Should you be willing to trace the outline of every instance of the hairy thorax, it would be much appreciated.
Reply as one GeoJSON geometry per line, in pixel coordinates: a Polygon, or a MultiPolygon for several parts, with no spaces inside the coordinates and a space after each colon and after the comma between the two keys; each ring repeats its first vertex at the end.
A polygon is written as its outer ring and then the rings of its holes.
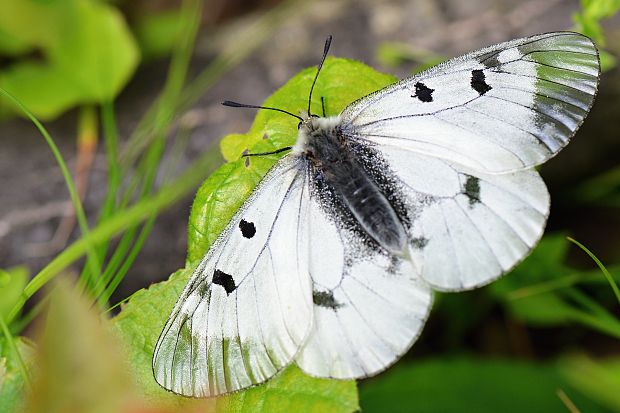
{"type": "Polygon", "coordinates": [[[310,117],[301,123],[296,144],[293,148],[294,153],[307,159],[314,170],[322,175],[324,181],[333,191],[350,211],[361,228],[365,232],[389,253],[400,256],[407,255],[407,235],[403,225],[387,197],[358,160],[356,155],[347,144],[345,133],[341,128],[341,120],[338,116],[326,118],[310,117]]]}

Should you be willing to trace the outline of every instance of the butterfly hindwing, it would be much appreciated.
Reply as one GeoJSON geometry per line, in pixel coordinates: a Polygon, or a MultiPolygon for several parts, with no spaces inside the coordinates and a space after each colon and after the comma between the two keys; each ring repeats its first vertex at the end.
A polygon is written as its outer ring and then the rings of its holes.
{"type": "Polygon", "coordinates": [[[314,326],[308,341],[296,359],[299,366],[307,373],[314,376],[344,379],[369,377],[385,369],[405,353],[419,335],[431,306],[432,296],[429,286],[421,280],[415,271],[410,260],[394,257],[376,245],[368,242],[367,236],[351,227],[352,221],[340,218],[347,211],[338,210],[339,206],[328,200],[331,195],[315,185],[310,187],[312,195],[308,213],[309,221],[310,274],[313,282],[314,326]]]}
{"type": "Polygon", "coordinates": [[[506,42],[455,58],[365,97],[345,108],[342,114],[343,124],[354,138],[371,145],[387,145],[444,159],[487,173],[501,173],[526,169],[544,162],[566,145],[589,111],[596,93],[600,69],[597,50],[589,38],[573,32],[556,32],[506,42]]]}
{"type": "Polygon", "coordinates": [[[301,211],[306,211],[309,196],[303,174],[299,172],[299,159],[288,156],[273,167],[237,213],[198,266],[180,297],[159,339],[154,352],[153,367],[156,380],[164,387],[178,394],[201,397],[217,395],[239,390],[265,381],[290,364],[308,335],[312,324],[312,296],[308,268],[307,237],[304,233],[308,225],[301,211]]]}
{"type": "Polygon", "coordinates": [[[508,271],[525,257],[542,236],[549,210],[549,197],[546,187],[539,174],[533,170],[520,171],[506,174],[487,174],[438,158],[403,150],[392,146],[375,147],[377,159],[390,168],[383,173],[393,175],[397,181],[406,201],[410,222],[409,233],[412,259],[422,278],[436,289],[447,291],[467,290],[486,284],[508,271]]]}

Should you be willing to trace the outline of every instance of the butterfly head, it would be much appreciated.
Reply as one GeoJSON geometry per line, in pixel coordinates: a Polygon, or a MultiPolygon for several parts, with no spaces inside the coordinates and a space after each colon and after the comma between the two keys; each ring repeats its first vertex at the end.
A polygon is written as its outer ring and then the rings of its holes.
{"type": "Polygon", "coordinates": [[[329,139],[337,137],[336,129],[339,128],[342,122],[340,116],[322,117],[318,117],[314,115],[306,116],[298,125],[298,134],[296,142],[292,150],[294,154],[302,154],[307,152],[310,148],[318,143],[322,139],[329,139]]]}

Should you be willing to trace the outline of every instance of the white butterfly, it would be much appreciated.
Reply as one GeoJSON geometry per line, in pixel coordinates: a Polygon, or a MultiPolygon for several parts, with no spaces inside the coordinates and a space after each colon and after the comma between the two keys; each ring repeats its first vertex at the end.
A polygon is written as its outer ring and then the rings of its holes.
{"type": "MultiPolygon", "coordinates": [[[[349,105],[340,115],[332,117],[301,116],[296,144],[266,175],[203,258],[180,297],[156,345],[152,362],[157,383],[176,393],[199,397],[219,395],[263,383],[294,362],[309,375],[341,379],[364,378],[381,372],[401,357],[418,337],[431,307],[432,290],[459,291],[485,285],[510,270],[529,253],[542,235],[549,210],[549,195],[541,178],[533,168],[552,157],[569,142],[592,106],[599,79],[598,52],[589,38],[572,32],[554,32],[502,43],[451,60],[371,94],[349,105]]],[[[326,42],[324,59],[331,39],[326,42]]]]}

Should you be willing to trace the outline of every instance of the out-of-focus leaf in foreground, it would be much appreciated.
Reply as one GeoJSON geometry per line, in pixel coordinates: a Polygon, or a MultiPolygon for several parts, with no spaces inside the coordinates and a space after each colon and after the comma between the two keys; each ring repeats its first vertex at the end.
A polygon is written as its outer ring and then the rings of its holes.
{"type": "Polygon", "coordinates": [[[100,316],[87,300],[78,294],[73,286],[65,282],[60,282],[52,293],[48,313],[40,321],[36,351],[23,337],[15,340],[33,382],[31,391],[24,391],[24,381],[17,362],[5,340],[0,339],[0,413],[150,413],[202,413],[212,411],[197,399],[182,409],[168,410],[147,400],[138,392],[133,379],[133,370],[128,363],[109,320],[100,316]]]}
{"type": "Polygon", "coordinates": [[[416,362],[407,366],[400,366],[360,386],[360,401],[363,413],[432,412],[522,413],[527,412],[566,413],[567,408],[558,396],[558,390],[563,391],[574,404],[583,412],[595,413],[607,411],[573,389],[552,364],[520,362],[514,360],[462,358],[429,360],[416,362]]]}
{"type": "MultiPolygon", "coordinates": [[[[25,384],[24,377],[20,368],[20,364],[6,339],[3,337],[0,338],[0,413],[12,413],[22,410],[24,397],[25,384]]],[[[33,357],[35,349],[31,342],[23,338],[16,338],[14,341],[22,359],[29,370],[32,365],[33,357]]]]}
{"type": "MultiPolygon", "coordinates": [[[[227,135],[222,141],[221,149],[227,163],[214,172],[202,185],[196,196],[190,217],[187,268],[193,268],[248,195],[279,157],[273,156],[239,159],[246,149],[252,153],[269,151],[294,144],[297,134],[297,121],[285,114],[263,110],[258,113],[248,134],[227,135]]],[[[263,385],[216,399],[217,412],[351,412],[358,409],[356,385],[354,381],[337,381],[313,378],[304,374],[293,365],[263,385]]],[[[172,308],[184,285],[191,274],[191,270],[187,269],[173,274],[168,281],[153,286],[136,294],[123,309],[115,321],[137,375],[142,391],[149,397],[171,405],[184,403],[185,399],[164,391],[155,382],[152,375],[151,360],[155,343],[172,308]]],[[[320,96],[324,97],[327,115],[338,113],[352,101],[395,81],[392,76],[382,74],[358,62],[330,57],[326,62],[314,92],[313,113],[321,114],[320,96]]],[[[308,94],[316,69],[312,68],[302,71],[265,101],[264,105],[299,113],[307,109],[308,94]]]]}
{"type": "Polygon", "coordinates": [[[0,71],[0,86],[16,97],[39,118],[52,118],[78,104],[100,102],[113,99],[124,86],[134,71],[139,59],[138,48],[121,14],[111,5],[105,2],[90,0],[65,0],[61,1],[0,1],[0,32],[4,32],[6,38],[15,39],[10,45],[20,44],[22,55],[14,57],[14,62],[0,71]],[[24,54],[39,51],[42,56],[24,54]]]}
{"type": "Polygon", "coordinates": [[[99,317],[86,300],[78,295],[69,283],[59,283],[52,292],[50,305],[38,342],[37,366],[34,378],[33,390],[28,398],[26,411],[30,413],[61,413],[70,412],[93,413],[115,413],[124,411],[132,403],[135,396],[127,366],[123,361],[123,354],[108,326],[107,320],[99,317]]]}

